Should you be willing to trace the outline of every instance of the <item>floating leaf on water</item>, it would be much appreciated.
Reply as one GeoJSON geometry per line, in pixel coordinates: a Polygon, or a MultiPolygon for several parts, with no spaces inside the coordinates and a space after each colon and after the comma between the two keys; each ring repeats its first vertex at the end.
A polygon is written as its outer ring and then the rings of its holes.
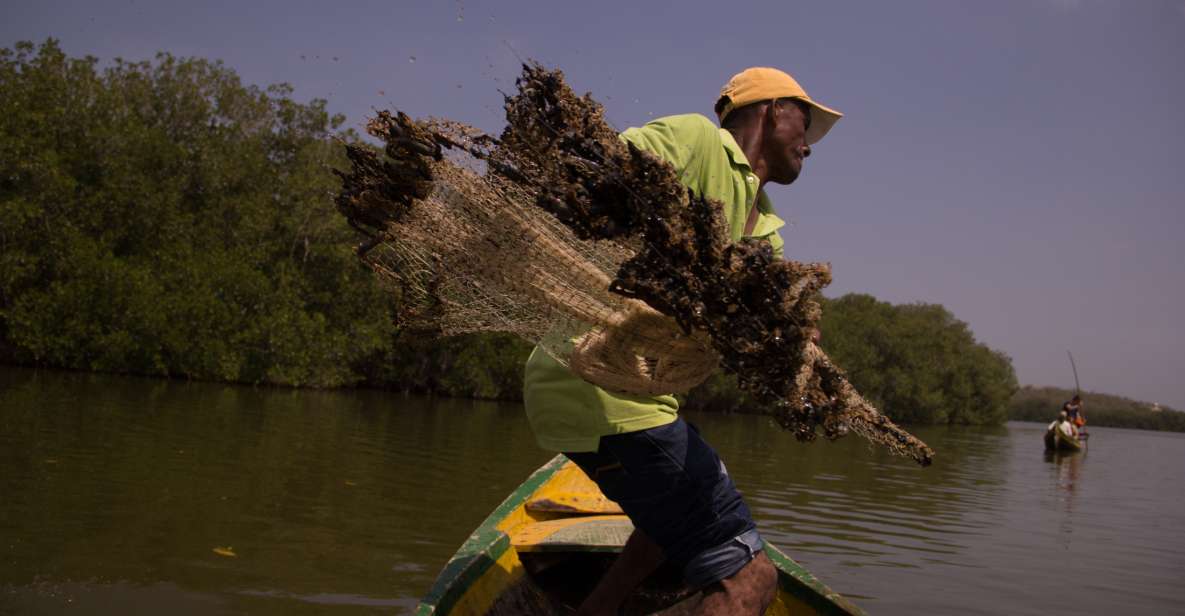
{"type": "Polygon", "coordinates": [[[215,547],[212,551],[216,554],[225,557],[237,557],[237,555],[234,551],[232,547],[227,546],[225,547],[215,547]]]}

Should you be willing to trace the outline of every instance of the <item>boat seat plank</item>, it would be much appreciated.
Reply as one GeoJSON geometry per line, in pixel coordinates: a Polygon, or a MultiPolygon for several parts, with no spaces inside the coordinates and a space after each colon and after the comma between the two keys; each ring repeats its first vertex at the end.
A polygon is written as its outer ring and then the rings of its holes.
{"type": "Polygon", "coordinates": [[[596,514],[622,514],[620,507],[614,502],[605,497],[599,488],[580,468],[570,461],[566,461],[561,469],[525,503],[525,510],[535,513],[596,514]]]}
{"type": "Polygon", "coordinates": [[[598,492],[573,492],[556,490],[534,498],[526,503],[525,508],[530,512],[570,513],[592,515],[596,514],[609,515],[620,515],[624,513],[617,503],[610,500],[598,492]]]}
{"type": "Polygon", "coordinates": [[[510,536],[512,546],[520,552],[572,551],[620,551],[633,530],[633,526],[628,517],[621,515],[589,515],[525,524],[512,529],[510,536]]]}

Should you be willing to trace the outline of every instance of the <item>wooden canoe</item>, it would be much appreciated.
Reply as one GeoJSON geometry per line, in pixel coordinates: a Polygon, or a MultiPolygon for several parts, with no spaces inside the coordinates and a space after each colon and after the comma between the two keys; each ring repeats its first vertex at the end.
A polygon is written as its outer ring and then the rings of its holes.
{"type": "MultiPolygon", "coordinates": [[[[599,580],[632,531],[632,525],[615,503],[607,499],[581,470],[560,454],[535,472],[486,518],[449,561],[415,612],[417,616],[570,614],[599,580]]],[[[767,615],[798,614],[859,615],[864,612],[814,578],[809,572],[767,542],[764,550],[779,570],[778,594],[767,615]]],[[[688,591],[674,567],[663,566],[627,602],[623,614],[687,614],[699,599],[699,594],[688,591]]]]}
{"type": "Polygon", "coordinates": [[[1044,436],[1044,441],[1046,450],[1055,451],[1064,451],[1069,452],[1080,451],[1084,444],[1076,437],[1066,435],[1060,430],[1055,427],[1047,430],[1044,436]]]}

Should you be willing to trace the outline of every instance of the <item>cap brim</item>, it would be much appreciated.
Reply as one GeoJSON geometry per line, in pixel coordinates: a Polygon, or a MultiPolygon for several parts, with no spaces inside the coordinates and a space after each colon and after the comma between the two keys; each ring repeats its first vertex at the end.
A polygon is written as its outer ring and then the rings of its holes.
{"type": "Polygon", "coordinates": [[[813,145],[823,138],[844,114],[808,99],[798,98],[810,107],[811,115],[811,124],[805,135],[805,140],[808,145],[813,145]]]}

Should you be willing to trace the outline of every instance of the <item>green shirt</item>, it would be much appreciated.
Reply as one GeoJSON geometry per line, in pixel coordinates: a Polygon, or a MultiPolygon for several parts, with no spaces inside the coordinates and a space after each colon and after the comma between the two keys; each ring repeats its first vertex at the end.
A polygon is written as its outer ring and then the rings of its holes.
{"type": "MultiPolygon", "coordinates": [[[[722,202],[732,242],[741,240],[751,208],[756,207],[759,215],[751,237],[768,239],[777,256],[782,256],[783,241],[777,231],[785,223],[774,214],[768,198],[759,189],[759,181],[732,135],[701,114],[685,114],[657,119],[639,128],[628,129],[621,135],[622,139],[671,163],[678,172],[680,181],[696,194],[722,202]]],[[[526,363],[524,385],[524,402],[530,424],[540,446],[553,451],[576,452],[598,450],[600,436],[641,430],[668,424],[676,418],[678,403],[673,395],[637,396],[607,391],[585,381],[568,370],[537,346],[526,363]]]]}

